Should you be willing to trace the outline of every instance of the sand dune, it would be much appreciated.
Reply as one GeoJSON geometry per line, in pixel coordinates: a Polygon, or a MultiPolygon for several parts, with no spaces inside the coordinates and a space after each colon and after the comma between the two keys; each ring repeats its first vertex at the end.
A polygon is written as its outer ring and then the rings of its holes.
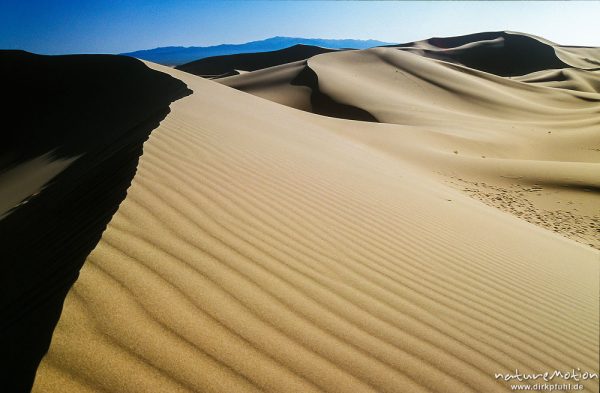
{"type": "Polygon", "coordinates": [[[228,77],[220,78],[218,81],[223,84],[281,104],[307,111],[314,112],[311,97],[313,91],[318,90],[313,86],[293,83],[298,77],[298,75],[306,69],[306,61],[301,60],[243,74],[233,77],[228,77]]]}
{"type": "Polygon", "coordinates": [[[177,69],[207,78],[217,78],[239,74],[238,70],[249,71],[254,71],[293,62],[307,59],[318,54],[333,52],[337,50],[324,48],[316,46],[298,44],[287,48],[275,51],[217,56],[205,58],[181,65],[175,67],[177,69]]]}
{"type": "MultiPolygon", "coordinates": [[[[578,210],[598,207],[598,152],[583,149],[597,146],[598,98],[592,91],[580,92],[512,80],[389,47],[321,55],[274,70],[274,97],[284,98],[286,79],[294,80],[307,66],[317,77],[318,89],[335,103],[363,109],[380,122],[353,121],[301,111],[169,68],[148,64],[185,82],[195,93],[172,104],[170,113],[145,144],[132,185],[68,295],[48,353],[38,371],[33,391],[106,392],[432,392],[507,392],[509,383],[495,380],[494,374],[578,369],[598,372],[600,252],[469,197],[468,187],[484,195],[498,193],[510,210],[531,197],[519,188],[534,180],[544,183],[529,186],[539,204],[574,201],[565,211],[576,216],[578,210]]],[[[268,70],[233,76],[268,95],[268,70]]],[[[287,90],[310,95],[287,100],[310,105],[314,88],[291,85],[287,90]]],[[[597,392],[598,380],[583,382],[587,392],[597,392]]]]}
{"type": "Polygon", "coordinates": [[[390,46],[417,53],[426,57],[458,63],[469,67],[503,76],[509,76],[522,75],[541,70],[574,67],[584,69],[596,69],[600,64],[600,48],[586,47],[561,46],[537,36],[513,32],[503,31],[472,34],[463,36],[433,38],[426,40],[405,44],[390,46]]]}
{"type": "MultiPolygon", "coordinates": [[[[598,229],[600,205],[600,157],[599,153],[600,103],[598,72],[576,68],[550,69],[512,78],[503,77],[451,62],[421,56],[403,46],[319,55],[307,60],[304,67],[299,63],[248,73],[242,76],[224,78],[221,83],[292,107],[330,116],[357,119],[352,113],[360,111],[385,124],[347,127],[342,123],[333,127],[341,133],[437,174],[448,183],[487,203],[578,241],[600,248],[598,229]],[[347,111],[324,109],[320,97],[353,110],[347,111]],[[298,76],[307,71],[315,75],[310,83],[298,84],[298,76]]],[[[464,44],[464,36],[456,40],[431,39],[425,42],[474,48],[481,43],[464,44]]],[[[527,43],[551,46],[524,35],[527,43]]]]}
{"type": "Polygon", "coordinates": [[[528,74],[514,79],[516,80],[536,85],[582,92],[600,93],[600,69],[596,70],[584,70],[569,68],[570,69],[550,70],[545,70],[528,74]]]}
{"type": "Polygon", "coordinates": [[[58,320],[66,293],[73,284],[86,257],[95,246],[111,217],[123,199],[134,175],[143,144],[150,132],[168,114],[170,102],[188,93],[183,83],[162,73],[150,70],[140,61],[125,57],[98,55],[78,56],[41,56],[19,51],[0,51],[0,74],[4,76],[3,93],[8,98],[4,108],[4,121],[11,126],[3,128],[0,149],[0,289],[0,345],[3,363],[0,373],[1,392],[25,392],[30,390],[38,364],[48,349],[53,329],[58,320]]]}

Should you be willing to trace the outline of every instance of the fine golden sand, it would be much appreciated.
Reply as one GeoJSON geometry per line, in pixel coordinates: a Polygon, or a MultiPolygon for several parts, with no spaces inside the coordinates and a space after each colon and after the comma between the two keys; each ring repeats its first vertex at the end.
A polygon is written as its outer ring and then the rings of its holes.
{"type": "MultiPolygon", "coordinates": [[[[573,71],[573,81],[588,86],[588,91],[577,92],[561,86],[545,86],[543,72],[526,83],[388,48],[319,55],[308,60],[323,91],[340,102],[365,109],[383,123],[371,123],[324,117],[285,106],[170,68],[147,64],[184,81],[195,93],[170,105],[172,112],[150,136],[127,196],[85,264],[66,301],[48,353],[38,370],[33,392],[509,392],[509,383],[494,380],[494,373],[572,370],[598,371],[600,252],[586,244],[594,241],[586,231],[578,242],[517,217],[515,205],[554,224],[558,220],[543,214],[559,202],[586,223],[597,215],[599,153],[586,149],[598,135],[599,93],[573,71]],[[469,196],[480,196],[489,206],[469,196]]],[[[597,392],[598,380],[585,382],[585,391],[597,392]]],[[[302,65],[279,66],[279,77],[302,65]]]]}

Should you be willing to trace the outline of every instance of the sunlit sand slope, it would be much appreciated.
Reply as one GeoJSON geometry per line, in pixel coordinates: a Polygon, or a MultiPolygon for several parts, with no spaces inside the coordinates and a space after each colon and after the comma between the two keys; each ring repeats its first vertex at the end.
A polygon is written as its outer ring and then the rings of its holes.
{"type": "Polygon", "coordinates": [[[467,194],[530,222],[600,250],[600,71],[578,68],[584,61],[588,65],[600,62],[599,48],[576,48],[559,46],[535,37],[510,33],[485,33],[470,36],[432,39],[402,46],[316,55],[303,63],[293,63],[220,80],[222,84],[295,108],[336,117],[376,121],[384,124],[352,124],[336,121],[332,127],[339,133],[417,166],[467,194]],[[560,52],[569,49],[569,56],[560,52]]]}
{"type": "MultiPolygon", "coordinates": [[[[172,104],[171,113],[146,142],[132,186],[69,294],[49,352],[38,371],[34,392],[489,392],[507,392],[507,383],[494,380],[494,373],[537,372],[578,368],[597,372],[599,320],[598,277],[600,270],[599,252],[483,204],[441,183],[435,174],[372,144],[363,142],[365,130],[391,131],[384,125],[328,118],[279,105],[178,71],[152,65],[184,81],[195,93],[172,104]]],[[[585,383],[586,391],[597,392],[598,381],[585,383]]]]}

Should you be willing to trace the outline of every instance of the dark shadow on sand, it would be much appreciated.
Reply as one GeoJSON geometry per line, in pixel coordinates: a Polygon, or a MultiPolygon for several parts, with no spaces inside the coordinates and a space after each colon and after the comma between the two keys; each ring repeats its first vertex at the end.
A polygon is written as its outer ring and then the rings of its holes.
{"type": "MultiPolygon", "coordinates": [[[[562,61],[557,55],[553,47],[530,36],[499,31],[497,32],[486,32],[453,37],[437,37],[428,39],[427,43],[446,51],[432,50],[434,51],[425,50],[423,56],[458,63],[471,68],[501,76],[519,76],[542,70],[570,68],[571,66],[562,61]],[[476,44],[466,48],[459,47],[472,43],[476,44]],[[490,42],[497,39],[502,39],[498,42],[490,42]]],[[[388,46],[408,49],[415,45],[415,42],[405,44],[388,46]]]]}
{"type": "Polygon", "coordinates": [[[175,68],[183,71],[204,77],[211,77],[215,78],[229,76],[237,74],[236,70],[253,71],[306,59],[319,54],[334,52],[338,50],[300,44],[299,44],[280,50],[266,52],[248,53],[208,57],[178,66],[175,68]]]}
{"type": "Polygon", "coordinates": [[[184,83],[163,73],[152,70],[136,59],[121,56],[103,55],[41,56],[19,51],[0,51],[0,75],[4,100],[8,105],[3,108],[0,153],[0,173],[33,158],[52,151],[54,157],[82,156],[56,177],[38,194],[29,198],[26,204],[20,205],[0,221],[0,349],[1,353],[0,392],[26,392],[30,390],[40,361],[48,349],[53,331],[59,318],[66,294],[77,278],[85,259],[98,242],[106,226],[124,198],[134,176],[143,143],[169,112],[170,103],[191,93],[184,83]]]}
{"type": "Polygon", "coordinates": [[[312,92],[311,97],[312,112],[320,115],[344,119],[374,122],[379,122],[372,114],[360,108],[353,106],[337,102],[327,95],[322,92],[319,88],[318,76],[307,64],[304,69],[292,80],[291,85],[305,86],[310,88],[312,92]]]}

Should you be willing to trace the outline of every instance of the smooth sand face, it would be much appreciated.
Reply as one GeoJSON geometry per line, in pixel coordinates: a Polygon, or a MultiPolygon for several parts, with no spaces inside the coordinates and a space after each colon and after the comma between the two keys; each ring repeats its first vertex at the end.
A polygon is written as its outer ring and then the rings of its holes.
{"type": "MultiPolygon", "coordinates": [[[[484,204],[445,183],[453,178],[436,172],[447,167],[450,172],[473,167],[464,180],[500,178],[493,169],[505,163],[524,173],[549,164],[517,165],[528,154],[520,150],[519,129],[504,138],[499,136],[511,126],[491,117],[498,97],[490,97],[490,115],[472,116],[470,108],[482,103],[463,103],[448,96],[433,95],[455,105],[447,131],[431,126],[365,123],[324,117],[290,108],[165,67],[148,65],[183,80],[195,93],[170,105],[172,111],[146,143],[132,186],[68,296],[49,351],[38,371],[33,392],[256,392],[507,392],[507,383],[495,381],[494,373],[527,372],[580,369],[598,372],[600,252],[484,204]],[[460,155],[451,152],[461,140],[460,155]]],[[[331,81],[323,89],[345,91],[352,98],[351,72],[336,72],[323,55],[308,61],[331,81]],[[348,87],[332,81],[338,76],[348,87]]],[[[375,113],[378,98],[392,99],[391,87],[364,90],[375,113]]],[[[592,122],[570,134],[583,145],[591,139],[592,122]]],[[[520,100],[505,116],[515,116],[522,131],[525,113],[520,100]]],[[[429,110],[441,116],[444,102],[429,101],[429,110]]],[[[390,108],[405,108],[398,101],[376,114],[395,117],[390,108]]],[[[366,52],[365,62],[386,53],[380,49],[366,52]]],[[[570,92],[548,98],[570,104],[570,92]]],[[[584,383],[585,391],[597,392],[598,381],[584,383]]],[[[351,70],[363,63],[339,60],[351,70]]],[[[415,108],[427,102],[415,99],[415,108]]],[[[581,112],[598,113],[584,107],[581,112]]]]}

